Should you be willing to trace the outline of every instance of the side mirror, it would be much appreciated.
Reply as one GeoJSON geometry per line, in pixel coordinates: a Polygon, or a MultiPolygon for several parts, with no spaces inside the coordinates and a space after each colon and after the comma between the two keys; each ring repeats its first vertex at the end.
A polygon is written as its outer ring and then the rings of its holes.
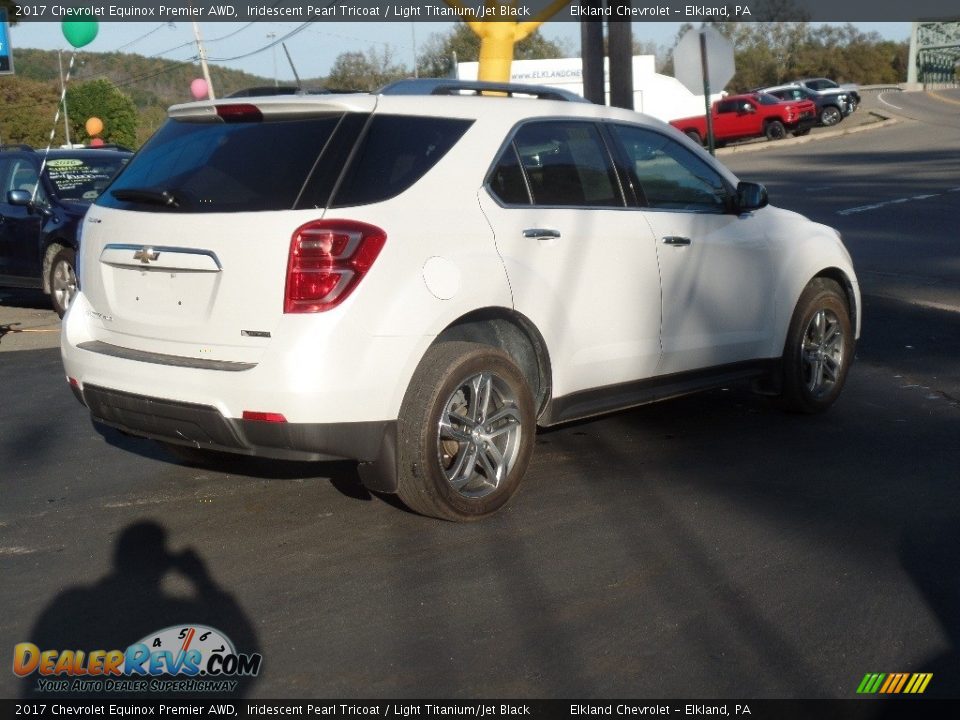
{"type": "Polygon", "coordinates": [[[34,211],[45,217],[52,215],[51,211],[47,208],[40,205],[33,201],[33,197],[30,191],[17,189],[8,191],[6,199],[8,204],[12,205],[25,207],[30,211],[34,211]]]}
{"type": "Polygon", "coordinates": [[[742,181],[737,185],[736,196],[736,208],[737,213],[743,213],[759,209],[764,207],[769,203],[767,191],[762,184],[752,182],[742,181]]]}
{"type": "Polygon", "coordinates": [[[10,190],[7,194],[7,203],[13,205],[27,207],[31,204],[32,196],[30,192],[25,190],[10,190]]]}

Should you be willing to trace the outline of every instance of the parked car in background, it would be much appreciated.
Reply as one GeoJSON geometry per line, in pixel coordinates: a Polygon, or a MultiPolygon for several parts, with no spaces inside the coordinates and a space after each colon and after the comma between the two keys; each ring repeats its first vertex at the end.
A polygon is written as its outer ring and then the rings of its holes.
{"type": "MultiPolygon", "coordinates": [[[[735,140],[765,136],[770,140],[784,139],[789,132],[799,136],[808,133],[817,121],[815,104],[810,100],[784,101],[766,93],[752,93],[740,95],[732,95],[714,102],[711,107],[714,137],[719,144],[735,140]]],[[[707,137],[706,117],[701,115],[669,121],[672,125],[696,142],[703,144],[707,137]]]]}
{"type": "Polygon", "coordinates": [[[190,462],[217,463],[217,451],[298,460],[354,459],[368,489],[392,493],[417,512],[450,520],[478,520],[502,507],[517,489],[535,449],[536,429],[746,379],[793,410],[811,413],[829,408],[841,392],[860,328],[860,293],[851,260],[836,230],[768,204],[765,188],[737,176],[667,124],[631,111],[579,102],[553,89],[445,80],[403,81],[374,94],[252,97],[179,105],[84,219],[81,289],[64,323],[60,344],[69,385],[97,422],[162,442],[190,462]]]}
{"type": "Polygon", "coordinates": [[[861,104],[861,97],[859,93],[859,86],[851,83],[842,85],[828,78],[818,77],[820,78],[808,78],[791,81],[794,83],[822,93],[842,93],[847,95],[852,102],[854,110],[861,104]]]}
{"type": "Polygon", "coordinates": [[[809,100],[815,103],[818,123],[823,126],[834,126],[854,111],[855,105],[846,93],[828,93],[812,90],[804,86],[792,84],[765,88],[758,91],[766,93],[785,101],[794,101],[809,100]]]}
{"type": "Polygon", "coordinates": [[[49,295],[54,309],[62,318],[77,291],[76,266],[80,222],[90,205],[108,185],[133,154],[128,150],[107,147],[51,150],[47,153],[21,145],[0,147],[0,286],[39,288],[49,295]]]}

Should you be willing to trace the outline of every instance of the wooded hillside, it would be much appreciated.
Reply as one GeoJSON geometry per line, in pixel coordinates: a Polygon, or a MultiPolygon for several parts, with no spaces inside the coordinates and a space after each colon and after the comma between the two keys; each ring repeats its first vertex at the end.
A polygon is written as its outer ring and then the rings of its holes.
{"type": "MultiPolygon", "coordinates": [[[[70,88],[95,80],[107,80],[132,100],[138,112],[137,144],[141,143],[159,126],[169,105],[191,101],[190,82],[202,74],[195,63],[173,61],[123,53],[98,53],[79,51],[76,55],[70,88]]],[[[15,61],[16,75],[0,77],[0,140],[5,143],[23,143],[46,146],[60,94],[58,56],[56,51],[17,48],[15,61]]],[[[273,80],[236,70],[210,65],[211,77],[218,97],[246,87],[272,85],[273,80]]],[[[62,117],[54,139],[56,145],[64,142],[62,117]]],[[[68,69],[69,53],[63,54],[64,73],[68,69]]],[[[87,118],[71,118],[82,125],[87,118]]],[[[319,83],[305,81],[308,87],[319,83]]]]}

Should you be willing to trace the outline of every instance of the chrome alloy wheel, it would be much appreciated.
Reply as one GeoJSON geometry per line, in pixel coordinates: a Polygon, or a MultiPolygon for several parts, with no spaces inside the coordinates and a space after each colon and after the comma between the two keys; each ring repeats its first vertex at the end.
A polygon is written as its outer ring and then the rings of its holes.
{"type": "Polygon", "coordinates": [[[820,309],[812,317],[805,331],[801,351],[801,356],[804,384],[812,397],[819,398],[829,393],[838,381],[842,365],[845,341],[841,324],[836,314],[830,309],[820,309]]]}
{"type": "Polygon", "coordinates": [[[51,276],[51,292],[57,306],[66,310],[74,298],[77,293],[77,279],[74,269],[70,263],[65,260],[59,260],[54,267],[51,276]]]}
{"type": "Polygon", "coordinates": [[[496,374],[484,372],[470,377],[461,383],[444,404],[438,425],[437,450],[441,469],[450,486],[465,498],[482,498],[495,490],[509,474],[518,456],[521,445],[521,415],[516,398],[507,383],[496,374]]]}

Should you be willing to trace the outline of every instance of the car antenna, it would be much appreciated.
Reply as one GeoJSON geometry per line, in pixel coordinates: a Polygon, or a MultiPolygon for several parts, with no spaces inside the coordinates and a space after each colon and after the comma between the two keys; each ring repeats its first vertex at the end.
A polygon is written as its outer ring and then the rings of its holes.
{"type": "Polygon", "coordinates": [[[298,90],[298,94],[302,94],[304,92],[300,78],[297,72],[293,62],[290,54],[285,43],[281,43],[295,78],[298,90]]]}

